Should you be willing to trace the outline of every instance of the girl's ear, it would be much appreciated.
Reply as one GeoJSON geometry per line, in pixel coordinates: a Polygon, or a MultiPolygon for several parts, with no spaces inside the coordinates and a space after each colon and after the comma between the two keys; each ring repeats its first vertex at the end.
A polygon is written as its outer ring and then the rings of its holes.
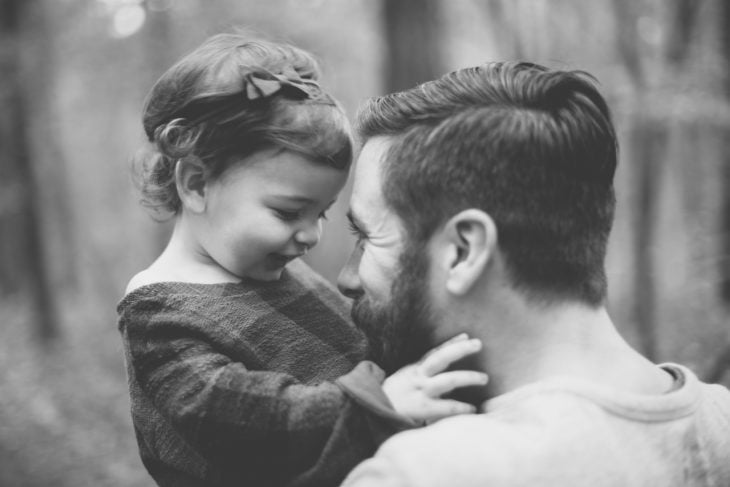
{"type": "Polygon", "coordinates": [[[206,201],[205,199],[208,181],[206,168],[200,159],[193,156],[188,156],[177,161],[175,169],[175,180],[177,191],[183,207],[195,213],[200,213],[204,211],[206,206],[206,201]]]}
{"type": "Polygon", "coordinates": [[[443,236],[441,257],[446,273],[446,280],[445,285],[448,292],[459,296],[467,294],[486,271],[491,259],[495,258],[498,240],[497,229],[493,220],[486,212],[476,209],[468,209],[458,213],[447,222],[442,231],[443,236]]]}

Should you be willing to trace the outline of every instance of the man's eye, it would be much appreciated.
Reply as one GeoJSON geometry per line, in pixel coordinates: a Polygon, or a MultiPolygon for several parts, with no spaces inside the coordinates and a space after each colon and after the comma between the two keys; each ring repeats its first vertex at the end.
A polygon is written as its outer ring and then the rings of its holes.
{"type": "Polygon", "coordinates": [[[349,221],[348,224],[349,230],[352,235],[354,235],[358,242],[361,242],[367,238],[367,235],[358,227],[351,221],[349,221]]]}
{"type": "Polygon", "coordinates": [[[294,221],[298,219],[300,215],[298,211],[290,211],[278,209],[274,210],[278,217],[285,221],[294,221]]]}

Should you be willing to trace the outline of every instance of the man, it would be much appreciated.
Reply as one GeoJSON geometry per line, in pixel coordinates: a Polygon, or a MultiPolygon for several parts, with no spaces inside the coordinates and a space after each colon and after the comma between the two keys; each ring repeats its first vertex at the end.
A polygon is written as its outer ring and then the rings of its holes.
{"type": "Polygon", "coordinates": [[[607,312],[604,258],[615,205],[613,182],[617,156],[616,138],[606,103],[586,73],[554,71],[527,63],[499,63],[461,70],[407,91],[371,100],[360,113],[359,127],[364,143],[356,168],[350,219],[359,242],[340,278],[340,290],[354,299],[353,318],[366,330],[389,371],[414,360],[430,347],[460,332],[481,339],[483,347],[479,357],[463,366],[490,373],[490,383],[480,392],[484,413],[446,419],[425,428],[398,434],[383,445],[375,457],[356,468],[345,483],[347,487],[430,486],[730,486],[730,392],[721,386],[702,384],[687,368],[669,363],[658,367],[636,352],[619,336],[607,312]]]}

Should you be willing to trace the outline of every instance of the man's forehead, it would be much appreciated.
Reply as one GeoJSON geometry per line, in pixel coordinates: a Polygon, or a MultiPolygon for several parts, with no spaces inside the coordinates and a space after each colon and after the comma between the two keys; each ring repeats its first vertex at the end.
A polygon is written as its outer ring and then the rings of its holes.
{"type": "Polygon", "coordinates": [[[365,143],[359,155],[354,172],[353,192],[351,197],[349,217],[356,226],[367,234],[370,241],[379,248],[397,248],[402,241],[403,227],[401,220],[391,209],[386,202],[383,193],[382,176],[386,158],[392,142],[390,138],[384,137],[373,137],[365,143]]]}
{"type": "Polygon", "coordinates": [[[391,143],[387,137],[374,137],[367,140],[360,152],[355,167],[351,205],[354,211],[359,213],[369,207],[376,207],[384,210],[384,203],[382,195],[382,174],[383,162],[391,143]]]}
{"type": "Polygon", "coordinates": [[[379,136],[368,139],[362,147],[358,157],[355,169],[356,183],[359,175],[359,179],[368,179],[373,178],[379,181],[381,169],[386,156],[392,142],[389,137],[379,136]]]}

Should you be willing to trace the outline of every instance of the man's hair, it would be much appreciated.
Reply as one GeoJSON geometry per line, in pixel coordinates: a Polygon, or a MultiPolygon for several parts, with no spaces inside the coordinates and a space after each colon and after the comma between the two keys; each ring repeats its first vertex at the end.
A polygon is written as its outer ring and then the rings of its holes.
{"type": "Polygon", "coordinates": [[[617,162],[617,141],[607,104],[594,85],[595,79],[583,71],[555,71],[535,64],[503,62],[459,70],[409,90],[369,100],[358,115],[358,129],[363,140],[377,136],[390,136],[392,143],[383,163],[383,192],[385,200],[404,223],[409,241],[425,241],[455,213],[473,207],[487,212],[497,224],[499,247],[504,254],[512,286],[532,298],[546,303],[571,298],[597,307],[605,301],[607,288],[604,261],[615,205],[613,178],[617,162]]]}

